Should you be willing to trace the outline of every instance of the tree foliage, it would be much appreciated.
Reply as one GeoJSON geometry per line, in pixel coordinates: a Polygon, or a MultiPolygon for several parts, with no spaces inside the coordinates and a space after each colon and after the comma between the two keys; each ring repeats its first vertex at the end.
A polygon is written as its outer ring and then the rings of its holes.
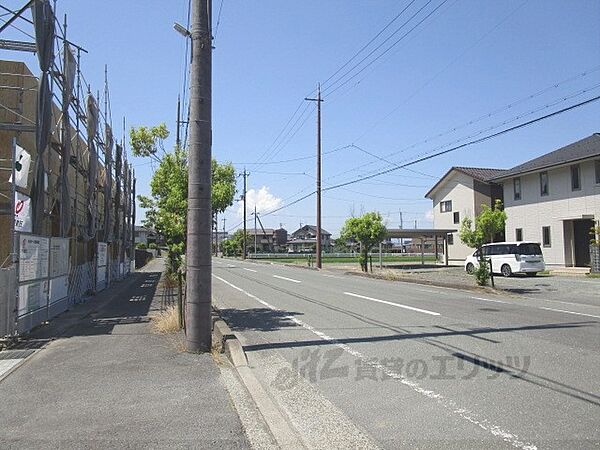
{"type": "MultiPolygon", "coordinates": [[[[221,248],[224,256],[240,256],[243,251],[243,238],[244,234],[243,230],[237,230],[229,239],[222,241],[221,248]]],[[[246,234],[246,240],[248,241],[250,238],[248,234],[246,234]]]]}
{"type": "Polygon", "coordinates": [[[219,164],[216,160],[212,159],[212,209],[213,213],[220,213],[224,212],[226,208],[232,205],[236,191],[236,180],[235,169],[231,163],[227,163],[219,164]]]}
{"type": "MultiPolygon", "coordinates": [[[[184,149],[177,147],[170,153],[165,152],[163,142],[170,135],[164,123],[157,126],[133,128],[130,131],[130,143],[134,156],[150,157],[159,163],[150,183],[151,197],[138,196],[140,206],[146,210],[145,226],[154,229],[164,237],[169,249],[169,266],[178,269],[181,262],[181,258],[185,251],[185,242],[187,226],[188,188],[188,177],[189,171],[187,154],[184,149]],[[157,156],[160,150],[162,157],[157,156]]],[[[212,209],[213,215],[217,212],[222,212],[233,203],[236,190],[235,185],[235,171],[231,163],[220,164],[214,159],[212,165],[212,209]]]]}
{"type": "Polygon", "coordinates": [[[482,211],[479,215],[475,217],[474,228],[472,219],[468,217],[464,218],[462,222],[459,234],[461,241],[466,245],[473,248],[480,248],[484,244],[492,242],[495,235],[504,231],[507,215],[500,200],[497,200],[492,208],[486,205],[482,205],[482,211]]]}
{"type": "Polygon", "coordinates": [[[162,123],[156,126],[149,127],[142,126],[137,128],[132,127],[130,131],[130,142],[134,156],[143,157],[151,157],[157,161],[160,161],[160,157],[156,154],[160,151],[165,155],[164,144],[164,140],[166,140],[170,134],[165,124],[162,123]]]}
{"type": "Polygon", "coordinates": [[[482,205],[482,211],[479,215],[475,217],[474,226],[471,218],[467,217],[463,219],[459,233],[459,237],[464,244],[468,246],[479,250],[479,268],[474,272],[479,285],[486,285],[490,270],[487,266],[487,262],[483,258],[482,246],[493,241],[495,235],[504,231],[507,215],[500,200],[497,199],[493,207],[482,205]]]}
{"type": "Polygon", "coordinates": [[[385,225],[383,223],[381,215],[377,212],[369,212],[360,217],[353,217],[348,219],[345,223],[340,234],[340,239],[357,241],[361,244],[360,253],[360,264],[363,271],[367,272],[367,264],[368,254],[373,247],[381,242],[385,239],[387,232],[385,225]]]}

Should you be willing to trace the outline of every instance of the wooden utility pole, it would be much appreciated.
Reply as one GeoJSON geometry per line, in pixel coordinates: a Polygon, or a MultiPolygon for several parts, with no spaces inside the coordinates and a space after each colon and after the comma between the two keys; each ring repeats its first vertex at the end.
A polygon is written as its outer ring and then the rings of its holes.
{"type": "Polygon", "coordinates": [[[191,352],[206,352],[211,350],[211,279],[212,275],[211,260],[211,234],[213,217],[211,207],[211,125],[212,81],[211,0],[192,0],[191,19],[192,60],[190,81],[189,160],[187,248],[186,260],[187,264],[187,292],[185,308],[186,351],[191,352]]]}
{"type": "Polygon", "coordinates": [[[319,82],[317,90],[317,98],[305,98],[305,100],[317,102],[317,178],[316,195],[317,199],[316,228],[316,267],[320,269],[322,266],[322,249],[321,226],[321,173],[322,169],[321,132],[321,103],[322,103],[320,83],[319,82]]]}

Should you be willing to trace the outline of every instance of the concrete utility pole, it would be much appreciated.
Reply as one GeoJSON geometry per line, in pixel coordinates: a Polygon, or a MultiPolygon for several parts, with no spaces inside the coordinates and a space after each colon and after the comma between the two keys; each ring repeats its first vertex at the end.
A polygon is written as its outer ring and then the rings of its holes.
{"type": "Polygon", "coordinates": [[[176,144],[177,148],[179,148],[181,143],[180,140],[180,129],[181,125],[180,118],[180,95],[178,95],[177,108],[177,116],[176,123],[177,127],[176,134],[176,144]]]}
{"type": "Polygon", "coordinates": [[[243,195],[242,200],[243,198],[243,253],[242,258],[245,260],[247,256],[247,220],[246,213],[247,205],[246,201],[247,201],[246,197],[247,191],[247,178],[249,174],[244,167],[243,178],[243,195]]]}
{"type": "Polygon", "coordinates": [[[256,204],[254,207],[254,253],[256,256],[257,250],[257,221],[256,204]]]}
{"type": "Polygon", "coordinates": [[[321,147],[321,103],[322,103],[320,83],[319,82],[317,90],[317,98],[305,98],[305,100],[317,102],[317,187],[316,189],[317,203],[316,246],[316,267],[320,269],[322,266],[322,255],[321,224],[321,170],[322,166],[321,147]]]}
{"type": "Polygon", "coordinates": [[[192,55],[190,85],[189,156],[187,251],[186,257],[187,269],[187,287],[185,323],[186,335],[186,351],[191,352],[206,352],[211,350],[211,236],[212,222],[211,199],[211,157],[212,134],[211,125],[212,81],[211,0],[192,0],[191,23],[192,55]]]}

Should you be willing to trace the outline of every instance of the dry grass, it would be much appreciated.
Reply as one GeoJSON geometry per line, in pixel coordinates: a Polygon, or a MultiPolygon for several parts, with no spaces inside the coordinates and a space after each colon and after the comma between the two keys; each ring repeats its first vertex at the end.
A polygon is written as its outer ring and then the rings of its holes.
{"type": "Polygon", "coordinates": [[[165,334],[166,333],[174,333],[179,331],[178,314],[177,306],[169,306],[164,310],[152,317],[152,323],[153,327],[157,332],[165,334]]]}

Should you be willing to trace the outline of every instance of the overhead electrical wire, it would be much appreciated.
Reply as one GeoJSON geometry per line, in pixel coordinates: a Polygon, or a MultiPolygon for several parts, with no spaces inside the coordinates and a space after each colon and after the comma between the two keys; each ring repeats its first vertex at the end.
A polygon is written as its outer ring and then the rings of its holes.
{"type": "MultiPolygon", "coordinates": [[[[357,67],[380,48],[386,42],[392,37],[390,36],[385,40],[357,64],[355,65],[348,71],[329,86],[324,89],[323,93],[326,99],[349,82],[390,51],[397,45],[414,31],[418,27],[442,7],[449,0],[443,0],[440,4],[431,11],[398,39],[391,45],[360,69],[334,88],[332,87],[350,74],[353,69],[357,67]]],[[[427,6],[431,3],[432,0],[430,0],[422,7],[407,21],[403,25],[407,24],[427,6]]]]}
{"type": "MultiPolygon", "coordinates": [[[[383,157],[376,156],[371,154],[375,159],[381,160],[391,157],[430,142],[431,141],[450,134],[495,116],[503,112],[514,109],[515,106],[531,100],[563,85],[585,77],[593,73],[600,71],[600,65],[591,68],[574,76],[562,80],[527,96],[518,99],[506,105],[479,116],[461,124],[450,128],[442,132],[429,136],[424,139],[395,151],[387,154],[383,157]]],[[[327,178],[329,180],[354,171],[359,170],[376,163],[378,161],[371,161],[339,173],[327,178]]],[[[578,94],[588,92],[590,88],[578,92],[578,94]]],[[[468,139],[473,136],[468,136],[462,139],[468,139]]],[[[359,151],[361,148],[353,144],[359,151]]]]}
{"type": "MultiPolygon", "coordinates": [[[[402,168],[408,167],[433,158],[456,151],[460,149],[480,143],[511,132],[520,129],[573,110],[600,100],[600,96],[596,96],[591,98],[558,110],[499,131],[485,136],[453,147],[445,150],[439,151],[405,163],[401,165],[388,168],[372,174],[334,185],[326,186],[321,189],[323,193],[338,189],[396,171],[402,168]]],[[[289,203],[262,214],[264,216],[270,215],[294,205],[314,195],[317,191],[313,191],[289,203]]]]}
{"type": "Polygon", "coordinates": [[[502,135],[531,125],[541,121],[564,113],[599,100],[600,96],[596,96],[589,99],[547,114],[489,135],[467,142],[454,147],[425,156],[398,166],[396,166],[362,177],[334,185],[322,188],[322,191],[328,191],[354,184],[388,173],[446,154],[453,152],[457,150],[483,142],[502,135]]]}

